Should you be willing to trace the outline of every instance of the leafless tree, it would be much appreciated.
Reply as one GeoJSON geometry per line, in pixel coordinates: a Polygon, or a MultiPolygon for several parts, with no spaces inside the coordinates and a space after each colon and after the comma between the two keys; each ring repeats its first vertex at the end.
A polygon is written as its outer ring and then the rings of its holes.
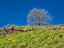
{"type": "Polygon", "coordinates": [[[46,24],[50,23],[48,22],[51,21],[52,18],[50,17],[51,15],[47,13],[49,12],[44,10],[46,9],[40,9],[34,8],[31,10],[30,11],[28,15],[28,18],[27,22],[28,20],[28,25],[33,26],[33,25],[36,26],[40,26],[46,24]]]}

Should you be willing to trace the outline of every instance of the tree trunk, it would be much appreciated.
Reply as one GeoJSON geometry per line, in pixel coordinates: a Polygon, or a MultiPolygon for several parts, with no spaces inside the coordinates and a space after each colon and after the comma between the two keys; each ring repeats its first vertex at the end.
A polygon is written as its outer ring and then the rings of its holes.
{"type": "Polygon", "coordinates": [[[38,24],[39,27],[41,25],[39,21],[38,24]]]}

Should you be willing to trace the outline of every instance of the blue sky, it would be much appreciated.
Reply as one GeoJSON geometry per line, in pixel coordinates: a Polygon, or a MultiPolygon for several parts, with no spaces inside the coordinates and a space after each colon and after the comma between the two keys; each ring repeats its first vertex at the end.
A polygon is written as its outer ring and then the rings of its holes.
{"type": "Polygon", "coordinates": [[[64,0],[0,0],[0,27],[2,27],[8,24],[12,24],[21,25],[23,26],[27,25],[27,16],[30,10],[34,8],[43,8],[41,9],[45,8],[44,9],[49,11],[49,12],[53,18],[53,21],[52,19],[51,24],[64,24],[64,0]]]}

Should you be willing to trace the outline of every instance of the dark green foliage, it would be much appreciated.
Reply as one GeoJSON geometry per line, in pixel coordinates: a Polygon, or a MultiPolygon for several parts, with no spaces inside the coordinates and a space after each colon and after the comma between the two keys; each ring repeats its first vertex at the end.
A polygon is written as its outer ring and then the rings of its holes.
{"type": "Polygon", "coordinates": [[[59,34],[59,37],[62,38],[63,36],[63,34],[59,34]]]}

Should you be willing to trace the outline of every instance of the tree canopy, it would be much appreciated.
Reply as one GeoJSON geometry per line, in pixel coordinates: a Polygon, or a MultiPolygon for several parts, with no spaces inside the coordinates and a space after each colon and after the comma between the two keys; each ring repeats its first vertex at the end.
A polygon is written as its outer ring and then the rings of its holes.
{"type": "Polygon", "coordinates": [[[28,15],[28,19],[27,22],[28,20],[28,25],[34,26],[32,25],[36,26],[40,26],[46,24],[50,23],[48,22],[51,21],[51,16],[50,18],[51,15],[47,13],[49,12],[44,10],[46,9],[40,9],[34,8],[31,10],[30,11],[28,15]]]}

